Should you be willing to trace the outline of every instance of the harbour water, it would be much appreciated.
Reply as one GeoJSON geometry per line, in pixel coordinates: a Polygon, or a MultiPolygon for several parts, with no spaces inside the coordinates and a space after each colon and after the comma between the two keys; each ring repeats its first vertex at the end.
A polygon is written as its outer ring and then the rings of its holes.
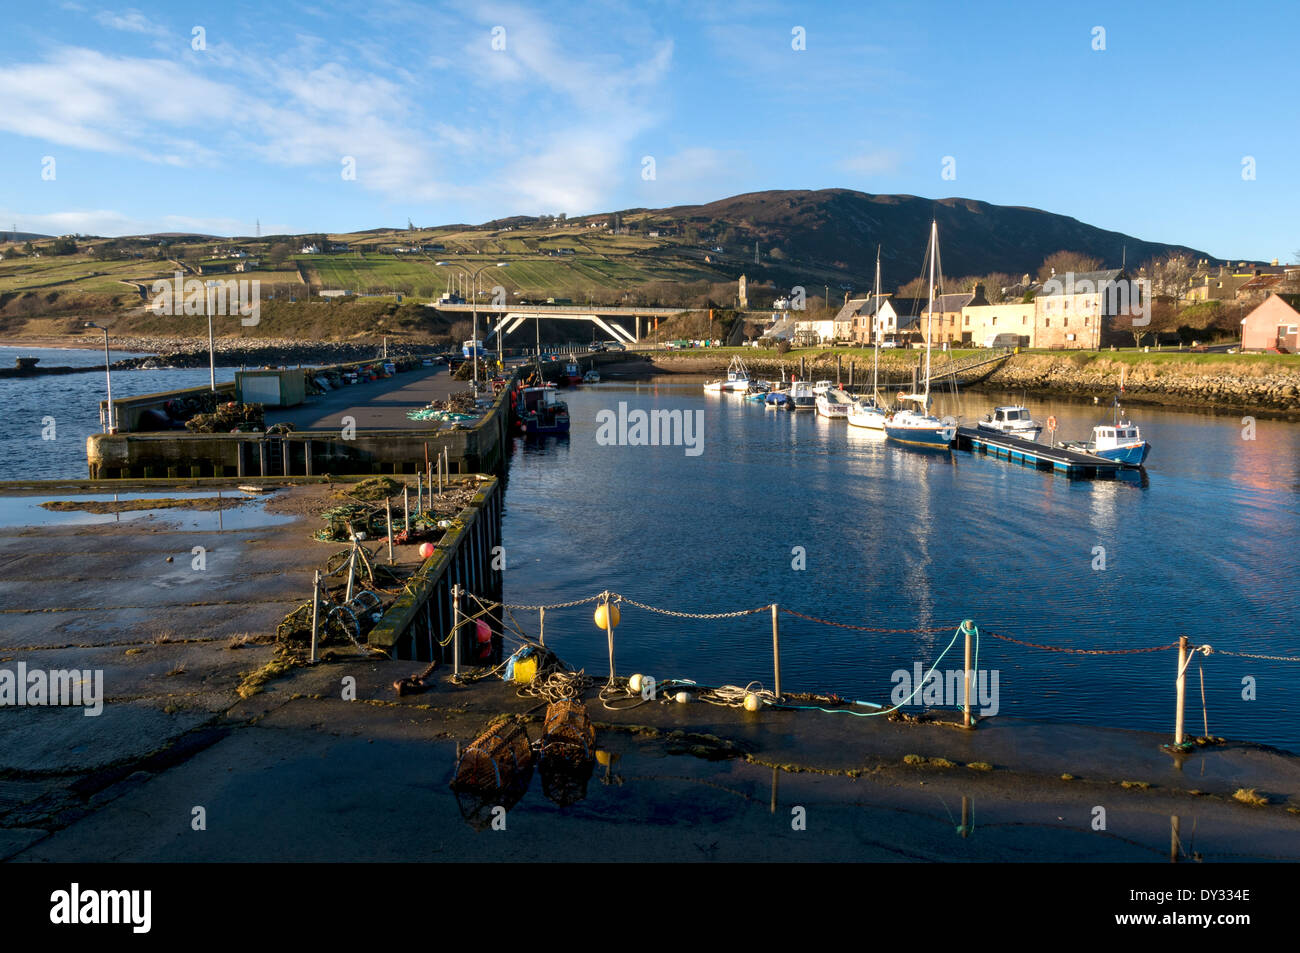
{"type": "MultiPolygon", "coordinates": [[[[808,413],[771,412],[733,396],[702,393],[703,378],[674,376],[633,383],[610,382],[566,393],[574,428],[568,439],[515,440],[505,499],[506,599],[513,604],[558,603],[610,589],[650,605],[696,613],[719,613],[771,604],[842,623],[885,629],[941,629],[923,634],[860,631],[781,616],[782,689],[829,692],[889,705],[895,672],[930,664],[963,618],[1020,641],[1072,648],[1124,650],[1171,644],[1181,635],[1219,649],[1268,655],[1300,655],[1300,604],[1293,589],[1300,567],[1300,425],[1260,419],[1248,441],[1241,418],[1135,406],[1129,408],[1153,446],[1145,479],[1077,481],[969,453],[908,450],[808,413]],[[626,407],[703,413],[703,452],[689,456],[681,446],[605,445],[597,441],[597,415],[626,407]]],[[[1047,652],[984,636],[978,663],[999,673],[999,715],[1173,732],[1176,652],[1093,655],[1047,652]]],[[[717,683],[773,682],[770,612],[722,620],[689,620],[626,607],[616,634],[617,670],[717,683]]],[[[1198,654],[1188,674],[1187,726],[1202,734],[1201,668],[1209,733],[1300,750],[1300,663],[1198,654]]],[[[607,648],[587,606],[546,614],[546,643],[567,660],[601,676],[607,671],[607,648]]],[[[1061,438],[1083,438],[1109,411],[1090,402],[1028,399],[1037,418],[1058,417],[1061,438]]],[[[1024,395],[973,392],[939,399],[934,409],[972,424],[996,403],[1020,402],[1024,395]]],[[[960,642],[940,668],[961,669],[960,642]]],[[[519,623],[535,633],[537,612],[520,612],[519,623]]]]}
{"type": "MultiPolygon", "coordinates": [[[[5,411],[0,417],[0,480],[27,479],[86,478],[85,439],[100,430],[99,403],[105,398],[106,388],[102,349],[55,349],[0,346],[0,366],[12,367],[16,357],[39,357],[43,366],[94,367],[98,370],[83,373],[22,378],[0,378],[0,405],[5,411]],[[53,439],[44,439],[49,417],[54,419],[53,439]]],[[[207,368],[122,370],[111,373],[114,399],[207,384],[211,378],[207,368]]],[[[217,382],[233,381],[235,368],[216,367],[217,382]]],[[[139,355],[109,350],[112,361],[139,355]]]]}
{"type": "MultiPolygon", "coordinates": [[[[609,589],[650,605],[696,614],[780,605],[801,613],[871,629],[934,630],[921,633],[850,630],[781,615],[783,689],[828,692],[888,705],[896,673],[930,665],[964,617],[981,627],[980,666],[998,672],[998,715],[1172,732],[1176,652],[1092,655],[1047,652],[992,638],[987,632],[1059,647],[1124,650],[1170,644],[1183,634],[1223,651],[1300,656],[1300,603],[1293,592],[1300,565],[1300,425],[1260,419],[1249,441],[1241,418],[1135,406],[1129,408],[1154,447],[1144,479],[1077,481],[969,453],[907,450],[814,414],[773,412],[730,395],[705,395],[698,377],[667,376],[636,382],[613,381],[565,392],[574,424],[569,438],[514,441],[505,491],[506,599],[519,604],[561,603],[609,589]],[[598,414],[626,409],[698,411],[703,425],[698,455],[684,446],[629,446],[597,442],[598,414]]],[[[617,671],[708,682],[773,682],[770,612],[709,621],[653,614],[625,605],[617,635],[617,671]]],[[[0,479],[82,478],[86,436],[98,430],[102,372],[0,381],[0,479]],[[57,419],[57,439],[40,439],[45,415],[57,419]]],[[[1193,661],[1188,678],[1187,728],[1202,733],[1201,669],[1210,733],[1300,750],[1300,663],[1233,657],[1221,652],[1193,661]]],[[[608,670],[605,640],[587,605],[546,614],[546,643],[567,660],[599,676],[608,670]]],[[[1062,438],[1083,438],[1108,410],[1086,402],[1026,399],[1039,420],[1056,415],[1062,438]]],[[[205,384],[206,369],[114,372],[115,396],[205,384]]],[[[996,403],[1019,402],[1024,395],[976,393],[940,398],[935,409],[972,423],[996,403]]],[[[46,364],[99,363],[103,352],[5,349],[0,361],[12,365],[12,352],[42,357],[46,364]]],[[[515,612],[519,625],[536,635],[537,612],[515,612]]],[[[960,669],[960,643],[939,667],[960,669]]],[[[203,513],[204,525],[241,516],[203,513]]],[[[218,380],[231,380],[233,368],[218,368],[218,380]]]]}

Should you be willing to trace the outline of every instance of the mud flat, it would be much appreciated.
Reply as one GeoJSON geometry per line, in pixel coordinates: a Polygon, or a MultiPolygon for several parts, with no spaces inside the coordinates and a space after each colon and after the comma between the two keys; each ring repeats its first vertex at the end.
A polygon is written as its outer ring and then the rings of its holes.
{"type": "MultiPolygon", "coordinates": [[[[334,646],[313,666],[285,663],[274,641],[278,621],[307,597],[312,571],[341,546],[309,539],[335,487],[295,486],[229,513],[161,510],[114,523],[0,526],[0,591],[5,605],[0,668],[103,670],[103,714],[87,718],[80,708],[6,708],[0,715],[0,856],[18,860],[551,860],[1169,860],[1171,825],[1182,830],[1180,858],[1300,860],[1300,758],[1244,742],[1213,743],[1175,758],[1159,749],[1166,736],[991,717],[972,731],[953,726],[951,711],[895,721],[826,713],[625,700],[608,710],[591,687],[586,693],[601,755],[582,800],[563,808],[543,797],[538,780],[508,812],[507,835],[489,836],[464,819],[464,806],[448,788],[459,750],[499,714],[515,715],[536,740],[544,704],[495,679],[454,685],[441,667],[429,692],[398,697],[392,683],[425,667],[334,646]],[[191,828],[194,806],[206,808],[207,831],[191,828]],[[208,568],[192,569],[193,547],[204,546],[208,568]],[[796,807],[807,813],[806,831],[791,827],[796,807]],[[1237,800],[1237,791],[1256,791],[1258,807],[1237,800]],[[1106,830],[1093,830],[1098,805],[1106,810],[1106,830]]],[[[563,645],[563,631],[547,628],[548,644],[563,645]]]]}

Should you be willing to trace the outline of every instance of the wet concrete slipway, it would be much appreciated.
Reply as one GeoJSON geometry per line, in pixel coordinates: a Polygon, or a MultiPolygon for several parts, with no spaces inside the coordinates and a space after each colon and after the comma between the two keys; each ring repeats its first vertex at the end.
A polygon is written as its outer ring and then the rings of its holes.
{"type": "Polygon", "coordinates": [[[450,788],[458,751],[501,712],[529,713],[531,737],[539,736],[540,703],[498,680],[455,686],[439,668],[432,691],[398,698],[392,682],[423,669],[422,663],[361,657],[355,650],[278,676],[244,699],[238,688],[273,657],[272,634],[283,614],[306,599],[312,571],[339,545],[308,541],[319,522],[304,504],[317,487],[298,487],[258,503],[218,512],[164,511],[41,525],[23,508],[50,496],[8,498],[0,535],[0,667],[103,669],[105,704],[96,718],[73,708],[0,708],[0,856],[13,861],[520,860],[730,861],[771,860],[891,861],[904,860],[1194,861],[1300,860],[1300,761],[1280,751],[1234,743],[1203,747],[1177,759],[1159,750],[1167,736],[989,718],[973,732],[945,724],[658,702],[607,709],[591,690],[587,698],[601,754],[582,799],[564,808],[546,798],[538,777],[498,824],[470,823],[450,788]],[[1251,807],[1232,798],[1240,788],[1256,790],[1268,803],[1251,807]],[[194,546],[206,547],[207,570],[190,569],[194,546]],[[343,700],[347,677],[355,678],[356,700],[343,700]]]}

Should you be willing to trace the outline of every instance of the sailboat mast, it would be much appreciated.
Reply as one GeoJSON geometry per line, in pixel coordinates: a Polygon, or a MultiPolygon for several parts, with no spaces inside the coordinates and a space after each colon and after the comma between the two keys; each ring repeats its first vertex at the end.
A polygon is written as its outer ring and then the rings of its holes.
{"type": "Polygon", "coordinates": [[[937,220],[932,220],[932,226],[929,271],[929,301],[927,321],[926,344],[925,392],[925,408],[928,413],[928,400],[930,389],[931,357],[931,341],[933,322],[934,290],[935,286],[935,262],[937,255],[937,220]]]}
{"type": "Polygon", "coordinates": [[[880,340],[880,287],[881,283],[880,256],[881,249],[879,244],[878,247],[875,273],[873,318],[874,332],[873,336],[875,345],[873,363],[873,399],[878,392],[878,373],[880,340]]]}

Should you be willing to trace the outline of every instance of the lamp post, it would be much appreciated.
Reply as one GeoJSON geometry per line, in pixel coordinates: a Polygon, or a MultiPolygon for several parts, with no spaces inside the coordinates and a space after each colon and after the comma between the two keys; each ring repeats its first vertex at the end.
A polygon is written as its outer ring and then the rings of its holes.
{"type": "Polygon", "coordinates": [[[216,282],[210,280],[205,283],[205,297],[208,325],[210,368],[210,389],[215,393],[215,362],[214,335],[212,319],[212,288],[216,282]]]}
{"type": "MultiPolygon", "coordinates": [[[[494,265],[486,264],[471,272],[461,267],[459,271],[473,282],[473,323],[472,342],[473,354],[471,359],[473,363],[473,388],[476,399],[479,391],[478,370],[479,353],[477,303],[479,288],[478,282],[480,274],[485,270],[491,267],[504,268],[509,264],[505,262],[499,262],[494,265]]],[[[440,267],[455,266],[451,261],[439,261],[434,264],[440,267]]]]}
{"type": "Polygon", "coordinates": [[[107,415],[105,432],[111,433],[115,429],[114,410],[111,388],[111,377],[108,336],[108,328],[87,321],[85,327],[98,329],[104,331],[104,344],[106,379],[107,397],[107,415]]]}

